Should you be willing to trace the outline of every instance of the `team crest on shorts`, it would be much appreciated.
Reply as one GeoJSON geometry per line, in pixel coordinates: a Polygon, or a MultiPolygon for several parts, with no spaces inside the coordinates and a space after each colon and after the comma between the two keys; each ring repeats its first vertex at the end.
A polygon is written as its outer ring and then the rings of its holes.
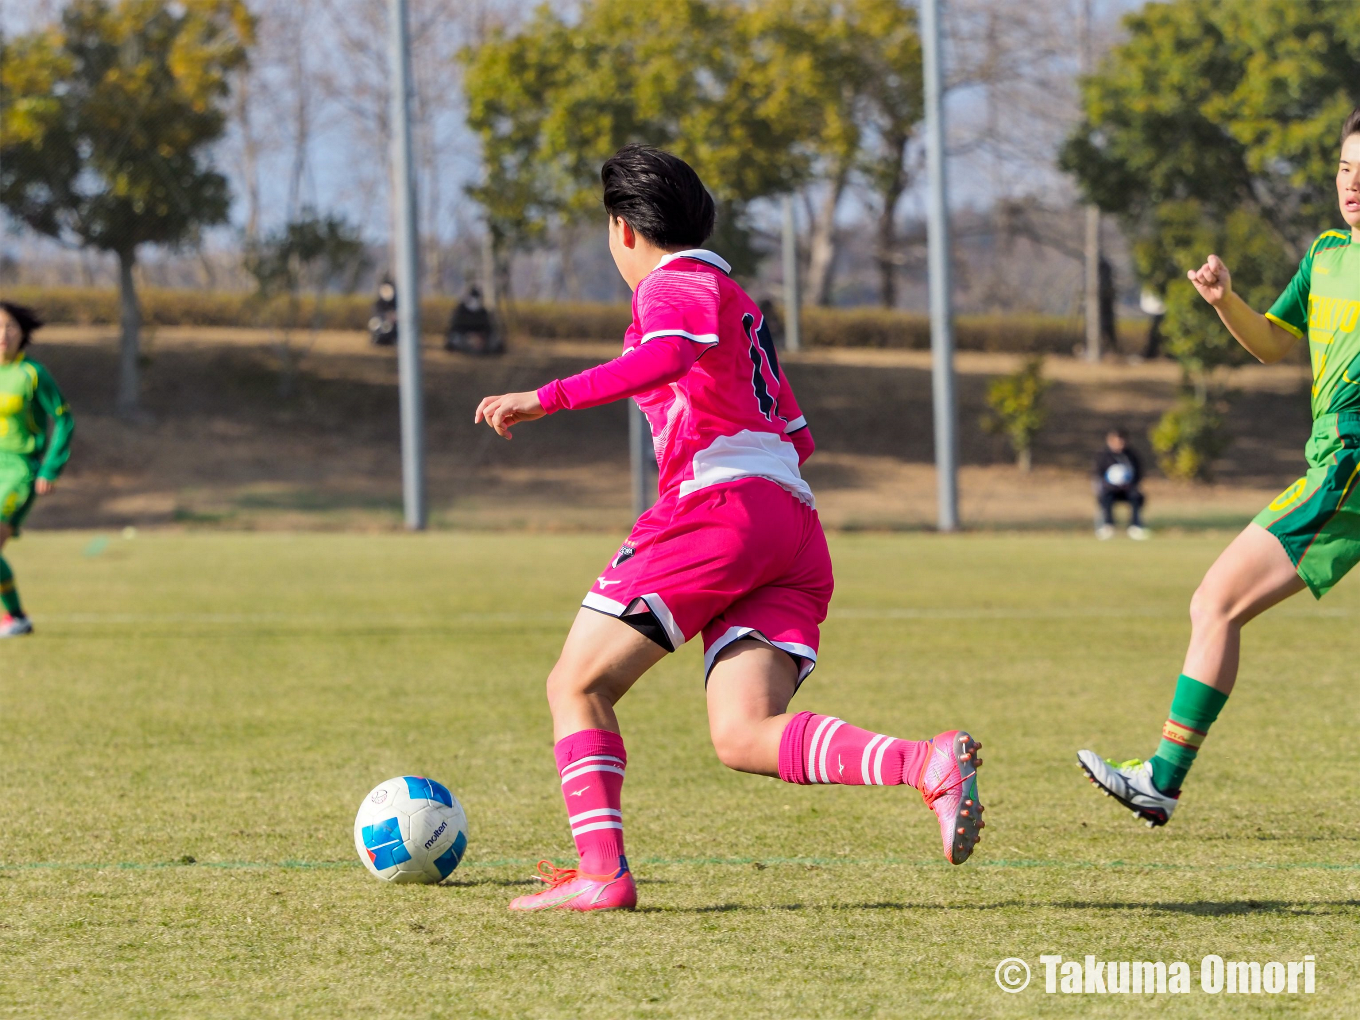
{"type": "Polygon", "coordinates": [[[617,568],[622,564],[635,555],[636,549],[626,543],[618,552],[610,565],[611,569],[617,568]]]}

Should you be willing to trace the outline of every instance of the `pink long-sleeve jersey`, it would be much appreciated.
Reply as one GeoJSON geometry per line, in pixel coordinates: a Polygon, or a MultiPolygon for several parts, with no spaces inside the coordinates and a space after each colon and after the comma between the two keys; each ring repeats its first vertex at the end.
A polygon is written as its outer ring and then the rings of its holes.
{"type": "Polygon", "coordinates": [[[614,361],[542,387],[537,393],[545,412],[589,407],[633,396],[649,421],[658,460],[660,493],[684,496],[703,488],[748,477],[763,477],[775,482],[812,507],[813,495],[798,469],[814,449],[806,422],[780,365],[771,335],[758,306],[729,275],[730,266],[713,252],[696,249],[668,255],[639,283],[632,301],[633,320],[625,334],[623,354],[614,361]]]}

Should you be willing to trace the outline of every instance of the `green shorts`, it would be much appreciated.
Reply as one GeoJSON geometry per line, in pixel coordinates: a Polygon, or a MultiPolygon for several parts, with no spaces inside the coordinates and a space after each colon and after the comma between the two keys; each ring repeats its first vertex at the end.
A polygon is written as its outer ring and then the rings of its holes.
{"type": "Polygon", "coordinates": [[[1360,500],[1353,499],[1360,476],[1360,412],[1348,412],[1317,417],[1305,451],[1308,469],[1304,477],[1294,482],[1254,518],[1254,522],[1274,534],[1296,566],[1299,575],[1317,599],[1323,597],[1360,559],[1360,500]]]}
{"type": "Polygon", "coordinates": [[[36,473],[28,459],[15,455],[0,454],[0,521],[9,525],[13,535],[18,536],[21,526],[35,499],[34,483],[36,479],[36,473]]]}

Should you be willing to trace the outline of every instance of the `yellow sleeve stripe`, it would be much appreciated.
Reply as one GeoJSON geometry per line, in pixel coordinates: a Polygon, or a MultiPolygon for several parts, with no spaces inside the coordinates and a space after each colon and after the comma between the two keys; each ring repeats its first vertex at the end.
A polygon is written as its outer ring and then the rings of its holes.
{"type": "Polygon", "coordinates": [[[1327,238],[1335,238],[1345,240],[1348,244],[1352,238],[1350,234],[1335,230],[1329,230],[1320,235],[1315,241],[1309,251],[1309,256],[1315,254],[1318,249],[1327,238]]]}
{"type": "Polygon", "coordinates": [[[1268,312],[1264,314],[1268,320],[1279,326],[1298,339],[1304,339],[1304,333],[1295,326],[1268,312]]]}

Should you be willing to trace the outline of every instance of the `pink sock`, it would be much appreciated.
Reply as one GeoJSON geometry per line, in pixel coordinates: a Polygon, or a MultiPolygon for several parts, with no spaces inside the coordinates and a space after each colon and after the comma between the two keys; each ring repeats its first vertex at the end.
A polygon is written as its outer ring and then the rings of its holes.
{"type": "Polygon", "coordinates": [[[779,755],[779,776],[783,781],[799,784],[828,783],[848,785],[910,785],[919,789],[921,771],[930,754],[931,741],[911,741],[873,733],[845,723],[838,718],[800,711],[789,723],[782,734],[779,755]]]}
{"type": "Polygon", "coordinates": [[[624,853],[621,796],[627,756],[621,736],[603,729],[579,731],[557,742],[554,749],[571,828],[580,859],[579,870],[587,874],[612,876],[628,868],[624,853]]]}

